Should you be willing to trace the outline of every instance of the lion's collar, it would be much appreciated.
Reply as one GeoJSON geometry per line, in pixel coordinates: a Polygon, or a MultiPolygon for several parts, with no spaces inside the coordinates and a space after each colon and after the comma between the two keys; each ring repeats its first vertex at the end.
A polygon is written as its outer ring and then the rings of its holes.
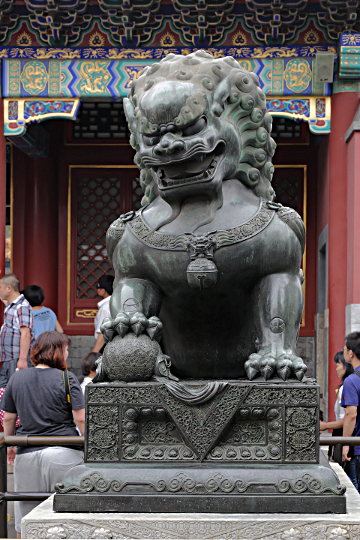
{"type": "Polygon", "coordinates": [[[176,235],[154,231],[146,224],[142,217],[142,209],[136,213],[128,214],[123,222],[125,230],[126,223],[133,234],[143,243],[148,246],[156,249],[186,251],[190,251],[190,243],[212,242],[213,249],[216,250],[224,246],[234,244],[246,240],[259,233],[269,225],[276,212],[275,206],[269,207],[265,200],[260,199],[259,208],[255,215],[247,221],[235,227],[225,230],[217,230],[212,232],[199,234],[185,233],[176,235]]]}

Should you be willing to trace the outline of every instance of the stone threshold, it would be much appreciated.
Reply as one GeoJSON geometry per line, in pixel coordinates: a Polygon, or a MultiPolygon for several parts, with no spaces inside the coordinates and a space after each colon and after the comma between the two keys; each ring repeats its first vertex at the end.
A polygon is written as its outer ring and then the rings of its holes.
{"type": "Polygon", "coordinates": [[[22,538],[36,539],[41,538],[63,539],[82,538],[93,539],[108,538],[125,540],[129,539],[198,540],[232,539],[249,540],[360,540],[360,496],[343,470],[338,464],[330,464],[341,483],[347,487],[346,496],[347,514],[242,514],[204,514],[188,513],[184,514],[164,513],[75,513],[57,513],[53,511],[53,496],[39,505],[22,520],[22,538]]]}

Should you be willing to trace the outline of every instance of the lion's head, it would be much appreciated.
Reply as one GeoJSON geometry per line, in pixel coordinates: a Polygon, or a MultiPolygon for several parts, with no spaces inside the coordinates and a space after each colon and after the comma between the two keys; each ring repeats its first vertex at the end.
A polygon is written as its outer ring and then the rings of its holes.
{"type": "Polygon", "coordinates": [[[266,98],[260,88],[258,76],[245,70],[231,57],[215,59],[203,50],[185,56],[168,54],[162,61],[144,69],[139,78],[133,82],[128,98],[124,100],[124,107],[131,134],[130,143],[136,151],[135,162],[141,170],[140,181],[146,192],[141,204],[149,204],[158,194],[167,200],[201,193],[203,189],[211,190],[224,180],[236,178],[252,189],[260,197],[270,200],[274,197],[271,181],[274,170],[271,159],[277,146],[271,137],[272,118],[266,109],[266,98]]]}

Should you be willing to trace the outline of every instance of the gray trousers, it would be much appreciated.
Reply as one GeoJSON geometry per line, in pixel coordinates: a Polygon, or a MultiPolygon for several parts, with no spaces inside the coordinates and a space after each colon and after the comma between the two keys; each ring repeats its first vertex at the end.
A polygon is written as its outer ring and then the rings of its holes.
{"type": "MultiPolygon", "coordinates": [[[[48,447],[32,452],[24,454],[16,455],[14,465],[14,483],[16,492],[55,492],[55,484],[61,482],[68,470],[79,464],[83,461],[83,452],[69,448],[58,447],[48,447]]],[[[40,503],[38,502],[25,502],[17,501],[15,504],[15,528],[17,532],[21,533],[21,519],[40,503]]]]}
{"type": "Polygon", "coordinates": [[[17,360],[15,359],[16,360],[4,361],[0,369],[0,388],[5,388],[10,378],[16,370],[17,364],[17,360]]]}

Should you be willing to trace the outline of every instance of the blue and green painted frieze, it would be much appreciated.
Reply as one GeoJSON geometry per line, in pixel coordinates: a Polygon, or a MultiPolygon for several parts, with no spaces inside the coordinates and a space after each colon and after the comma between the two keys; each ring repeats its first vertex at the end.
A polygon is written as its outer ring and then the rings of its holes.
{"type": "MultiPolygon", "coordinates": [[[[131,59],[76,59],[26,59],[16,58],[3,60],[3,97],[78,97],[83,98],[98,97],[117,99],[127,95],[132,81],[138,78],[142,70],[148,65],[153,63],[154,59],[144,57],[131,59]]],[[[296,95],[311,96],[323,96],[330,95],[330,84],[315,83],[315,57],[275,57],[271,58],[257,57],[238,58],[239,64],[247,70],[252,71],[258,75],[263,92],[268,96],[292,96],[296,95]]]]}

